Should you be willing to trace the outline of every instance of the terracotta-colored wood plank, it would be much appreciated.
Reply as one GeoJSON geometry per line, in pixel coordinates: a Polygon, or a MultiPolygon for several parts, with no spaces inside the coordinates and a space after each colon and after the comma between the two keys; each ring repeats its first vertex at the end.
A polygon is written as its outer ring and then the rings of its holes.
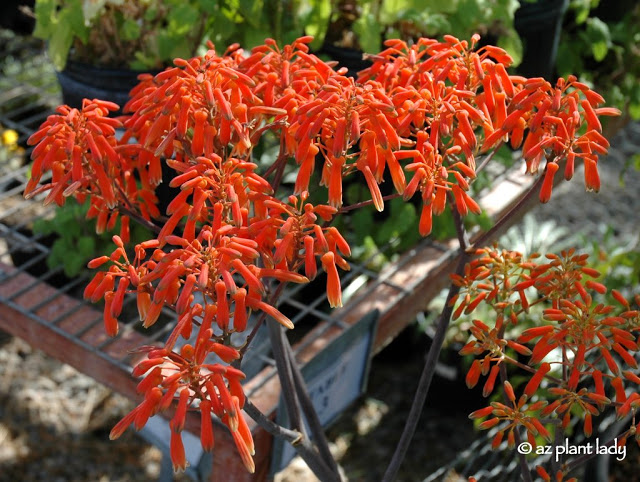
{"type": "MultiPolygon", "coordinates": [[[[102,313],[85,305],[72,312],[68,318],[60,320],[58,325],[45,323],[56,319],[79,306],[81,302],[57,291],[54,287],[41,283],[37,283],[25,293],[13,298],[12,302],[18,305],[18,310],[6,304],[0,304],[0,327],[13,335],[23,339],[36,348],[92,377],[98,381],[123,394],[136,399],[135,389],[136,381],[131,377],[130,373],[104,357],[78,343],[73,336],[89,320],[99,319],[102,313]],[[34,320],[27,313],[30,307],[35,306],[53,295],[53,297],[32,313],[40,318],[40,322],[34,320]]],[[[22,287],[31,285],[36,279],[24,272],[15,273],[16,268],[6,265],[0,265],[0,270],[8,274],[16,274],[8,279],[0,282],[0,296],[10,297],[22,287]]],[[[111,355],[122,353],[121,359],[133,345],[144,345],[147,339],[131,330],[126,336],[116,339],[109,348],[111,355]]],[[[93,329],[104,331],[99,322],[93,329]]]]}

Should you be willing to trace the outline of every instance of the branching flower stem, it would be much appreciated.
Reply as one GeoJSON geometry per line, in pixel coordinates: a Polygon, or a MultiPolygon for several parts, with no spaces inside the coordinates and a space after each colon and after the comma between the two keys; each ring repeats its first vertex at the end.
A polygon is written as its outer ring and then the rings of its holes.
{"type": "Polygon", "coordinates": [[[304,437],[300,432],[282,427],[271,420],[256,407],[252,404],[250,400],[246,400],[244,408],[245,412],[259,425],[272,435],[282,438],[293,445],[296,450],[314,473],[322,480],[331,481],[335,480],[330,469],[318,456],[308,438],[304,437]]]}
{"type": "MultiPolygon", "coordinates": [[[[330,482],[340,479],[336,464],[328,448],[328,444],[314,408],[305,387],[304,382],[292,354],[291,348],[280,325],[272,320],[268,320],[267,324],[275,361],[288,414],[294,429],[302,433],[303,439],[307,440],[300,410],[301,407],[309,423],[315,440],[319,448],[319,453],[314,450],[305,453],[299,452],[320,480],[330,482]],[[319,466],[321,469],[318,473],[314,468],[319,466]],[[311,464],[307,458],[313,459],[311,464]]],[[[297,451],[299,445],[294,445],[297,451]]]]}
{"type": "MultiPolygon", "coordinates": [[[[418,424],[421,412],[427,397],[437,362],[451,318],[453,307],[450,301],[458,294],[460,287],[452,284],[449,289],[444,308],[439,318],[435,333],[430,347],[409,414],[402,434],[391,461],[383,477],[383,482],[390,482],[394,480],[403,461],[418,424]]],[[[469,257],[466,232],[462,220],[457,211],[453,209],[454,218],[460,246],[460,255],[455,274],[462,274],[469,257]]]]}
{"type": "Polygon", "coordinates": [[[304,414],[319,452],[324,461],[328,464],[337,476],[339,477],[338,467],[333,456],[330,451],[328,442],[325,435],[323,428],[308,392],[305,382],[299,367],[295,359],[291,345],[281,329],[281,336],[283,340],[283,345],[291,364],[294,385],[304,414]]]}

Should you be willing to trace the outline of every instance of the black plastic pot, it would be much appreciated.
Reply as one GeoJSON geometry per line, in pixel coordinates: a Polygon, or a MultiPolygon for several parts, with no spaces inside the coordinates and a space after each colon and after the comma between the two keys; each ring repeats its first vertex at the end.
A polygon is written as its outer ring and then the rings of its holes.
{"type": "Polygon", "coordinates": [[[556,59],[562,26],[563,16],[568,6],[569,0],[539,0],[535,3],[521,2],[521,7],[515,12],[514,25],[524,45],[523,61],[517,69],[519,74],[529,77],[543,77],[549,80],[554,80],[556,59]]]}
{"type": "MultiPolygon", "coordinates": [[[[129,91],[138,84],[138,76],[145,72],[122,69],[109,69],[72,61],[68,61],[64,70],[56,73],[62,89],[63,102],[72,107],[81,108],[83,98],[107,100],[116,103],[122,108],[129,99],[129,91]]],[[[158,72],[150,72],[154,74],[158,72]]]]}
{"type": "Polygon", "coordinates": [[[339,47],[331,45],[324,45],[318,52],[314,52],[318,55],[325,55],[329,58],[338,62],[338,68],[345,67],[348,69],[347,76],[356,78],[358,72],[371,66],[372,62],[368,60],[363,59],[363,51],[355,49],[339,47]]]}

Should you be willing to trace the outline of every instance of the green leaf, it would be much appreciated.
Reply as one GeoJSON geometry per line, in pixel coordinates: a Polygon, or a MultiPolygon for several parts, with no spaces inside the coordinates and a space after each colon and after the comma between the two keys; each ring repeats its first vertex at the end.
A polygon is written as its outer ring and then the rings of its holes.
{"type": "Polygon", "coordinates": [[[199,23],[201,19],[199,10],[193,6],[187,3],[182,3],[170,10],[168,17],[168,25],[166,34],[175,41],[182,36],[188,36],[199,23]]]}
{"type": "Polygon", "coordinates": [[[90,29],[90,24],[86,22],[82,9],[82,5],[81,0],[70,0],[70,5],[67,5],[65,9],[60,11],[58,26],[68,25],[73,36],[78,37],[85,45],[88,40],[90,29]]]}
{"type": "Polygon", "coordinates": [[[61,70],[65,67],[69,51],[73,41],[73,35],[71,28],[68,24],[63,24],[58,26],[54,35],[50,37],[48,47],[48,54],[57,70],[61,70]]]}
{"type": "MultiPolygon", "coordinates": [[[[428,3],[429,11],[441,13],[452,14],[458,11],[459,7],[459,0],[430,0],[428,3]]],[[[415,1],[408,2],[412,4],[411,8],[413,8],[419,11],[424,9],[424,0],[415,0],[415,1]]]]}
{"type": "MultiPolygon", "coordinates": [[[[239,0],[239,12],[243,17],[246,23],[253,28],[260,28],[265,26],[262,17],[263,1],[245,0],[239,0]]],[[[245,35],[249,32],[245,31],[245,35]]]]}
{"type": "Polygon", "coordinates": [[[130,41],[140,38],[141,32],[141,28],[139,24],[133,19],[125,19],[119,31],[123,40],[130,41]]]}
{"type": "Polygon", "coordinates": [[[598,18],[593,17],[586,20],[587,27],[585,33],[591,45],[592,54],[597,61],[603,60],[607,53],[611,44],[611,37],[609,28],[607,24],[598,18]]]}
{"type": "Polygon", "coordinates": [[[311,48],[318,49],[322,46],[326,32],[328,27],[331,14],[331,2],[320,0],[310,2],[311,9],[306,10],[301,7],[300,14],[300,25],[303,25],[305,35],[310,35],[314,37],[311,48]]]}
{"type": "Polygon", "coordinates": [[[509,33],[506,35],[500,36],[498,40],[498,46],[506,50],[508,54],[512,57],[513,61],[512,67],[518,66],[522,62],[523,50],[523,46],[520,38],[515,31],[509,33]]]}
{"type": "Polygon", "coordinates": [[[227,41],[236,31],[240,26],[221,13],[213,19],[210,35],[213,43],[219,47],[215,50],[223,51],[226,47],[227,41]]]}
{"type": "Polygon", "coordinates": [[[609,50],[609,48],[606,42],[602,41],[600,42],[594,42],[592,45],[592,51],[595,61],[602,61],[606,56],[609,50]]]}
{"type": "Polygon", "coordinates": [[[94,238],[87,236],[83,236],[78,239],[77,247],[78,251],[77,256],[83,259],[89,259],[95,254],[96,250],[96,242],[94,238]]]}
{"type": "Polygon", "coordinates": [[[36,21],[35,28],[33,34],[34,37],[46,40],[55,32],[54,26],[55,22],[55,16],[57,5],[56,0],[39,0],[35,3],[34,10],[36,21]]]}
{"type": "Polygon", "coordinates": [[[361,46],[364,52],[375,53],[380,51],[382,35],[382,28],[373,15],[370,13],[362,16],[353,24],[353,30],[357,35],[361,46]]]}

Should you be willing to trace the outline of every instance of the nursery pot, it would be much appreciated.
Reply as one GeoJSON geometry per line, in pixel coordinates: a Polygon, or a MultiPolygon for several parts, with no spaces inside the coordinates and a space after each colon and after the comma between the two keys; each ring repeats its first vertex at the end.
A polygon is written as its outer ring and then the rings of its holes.
{"type": "Polygon", "coordinates": [[[339,47],[328,44],[322,46],[322,48],[315,54],[328,56],[330,59],[338,62],[337,68],[344,67],[348,68],[347,76],[355,78],[359,71],[363,70],[371,66],[372,62],[363,58],[363,51],[356,49],[339,47]]]}
{"type": "MultiPolygon", "coordinates": [[[[63,102],[72,107],[81,108],[83,98],[98,99],[114,102],[122,108],[129,99],[129,91],[138,84],[138,76],[146,72],[124,69],[114,69],[99,67],[69,60],[64,70],[56,72],[62,91],[63,102]]],[[[116,115],[122,114],[119,110],[116,115]]]]}
{"type": "Polygon", "coordinates": [[[523,60],[517,70],[520,75],[531,77],[543,77],[549,80],[554,80],[556,58],[562,27],[562,22],[569,0],[539,0],[533,3],[521,2],[521,7],[515,12],[514,25],[524,45],[523,60]]]}

